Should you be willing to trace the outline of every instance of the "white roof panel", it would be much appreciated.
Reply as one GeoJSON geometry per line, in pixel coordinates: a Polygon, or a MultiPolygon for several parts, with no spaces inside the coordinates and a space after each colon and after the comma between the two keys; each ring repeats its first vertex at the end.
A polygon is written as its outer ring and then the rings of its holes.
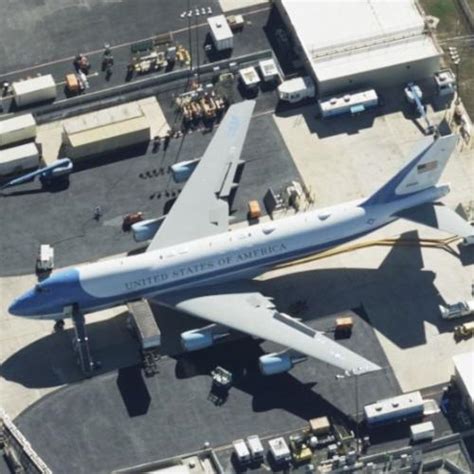
{"type": "Polygon", "coordinates": [[[414,62],[430,57],[436,57],[440,55],[434,44],[430,38],[425,36],[420,36],[404,41],[400,41],[373,48],[360,50],[354,50],[349,53],[337,55],[320,59],[312,62],[313,68],[319,81],[322,82],[331,79],[365,72],[365,71],[381,69],[399,64],[414,62]]]}
{"type": "Polygon", "coordinates": [[[474,352],[470,352],[457,355],[453,357],[453,361],[457,371],[463,382],[469,395],[471,402],[474,402],[474,352]]]}
{"type": "Polygon", "coordinates": [[[354,43],[392,36],[400,37],[415,33],[422,34],[424,27],[424,21],[413,0],[355,0],[342,2],[331,0],[281,0],[284,7],[302,43],[309,49],[322,50],[328,47],[333,48],[345,45],[353,47],[354,43]]]}
{"type": "Polygon", "coordinates": [[[365,71],[379,69],[398,64],[441,55],[433,41],[424,34],[424,20],[416,5],[414,0],[348,0],[341,2],[330,0],[280,0],[288,16],[301,45],[312,66],[319,81],[356,74],[365,71]]]}

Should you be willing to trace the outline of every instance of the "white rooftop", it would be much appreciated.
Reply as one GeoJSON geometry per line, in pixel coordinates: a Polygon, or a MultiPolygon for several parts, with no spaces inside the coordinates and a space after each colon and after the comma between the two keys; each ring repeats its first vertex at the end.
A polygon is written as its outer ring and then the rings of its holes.
{"type": "Polygon", "coordinates": [[[453,362],[459,375],[462,379],[471,400],[474,401],[474,352],[469,352],[453,356],[453,362]]]}
{"type": "Polygon", "coordinates": [[[424,20],[413,0],[349,0],[342,2],[331,0],[281,0],[282,5],[286,11],[302,46],[311,62],[320,81],[330,77],[338,77],[363,71],[381,68],[400,63],[439,55],[433,41],[424,34],[424,20]],[[350,54],[350,62],[346,59],[350,54]]]}
{"type": "Polygon", "coordinates": [[[230,28],[226,18],[224,15],[218,15],[213,17],[209,17],[207,20],[216,40],[218,41],[233,37],[233,34],[230,28]]]}

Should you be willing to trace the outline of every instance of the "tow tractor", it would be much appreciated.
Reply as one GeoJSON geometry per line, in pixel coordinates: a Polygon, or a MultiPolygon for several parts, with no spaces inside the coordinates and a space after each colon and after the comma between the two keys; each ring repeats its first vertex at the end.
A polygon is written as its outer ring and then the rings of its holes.
{"type": "Polygon", "coordinates": [[[470,315],[474,314],[474,299],[469,301],[462,301],[452,305],[447,306],[439,305],[440,312],[442,318],[448,320],[453,319],[470,316],[470,315]]]}
{"type": "Polygon", "coordinates": [[[299,432],[298,434],[294,434],[290,436],[290,447],[292,455],[293,461],[297,464],[311,460],[312,456],[312,452],[310,448],[306,442],[305,436],[299,432]]]}
{"type": "Polygon", "coordinates": [[[217,406],[222,405],[228,399],[229,391],[232,385],[233,379],[232,373],[225,369],[219,366],[218,366],[213,370],[211,371],[212,385],[208,398],[211,401],[217,406]]]}
{"type": "Polygon", "coordinates": [[[468,339],[474,335],[474,321],[466,323],[454,327],[454,337],[458,340],[464,339],[468,339]]]}

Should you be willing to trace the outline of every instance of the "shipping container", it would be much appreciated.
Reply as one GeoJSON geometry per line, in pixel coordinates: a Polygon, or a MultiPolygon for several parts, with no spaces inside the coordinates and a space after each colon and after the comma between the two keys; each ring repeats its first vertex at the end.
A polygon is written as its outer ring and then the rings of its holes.
{"type": "Polygon", "coordinates": [[[39,151],[35,143],[30,143],[0,150],[0,175],[4,176],[39,167],[39,157],[40,159],[39,151]]]}
{"type": "Polygon", "coordinates": [[[213,40],[216,50],[221,51],[233,48],[233,34],[226,19],[224,15],[220,15],[211,17],[207,20],[210,28],[211,36],[213,40]]]}
{"type": "Polygon", "coordinates": [[[15,82],[12,84],[12,88],[15,102],[18,107],[22,107],[41,102],[53,100],[56,98],[56,84],[52,75],[44,75],[46,76],[41,76],[31,79],[15,82]]]}
{"type": "Polygon", "coordinates": [[[423,399],[420,392],[418,391],[383,400],[382,400],[364,407],[365,418],[368,425],[372,426],[397,422],[413,418],[422,417],[424,408],[423,399]]]}
{"type": "Polygon", "coordinates": [[[32,114],[24,114],[26,115],[21,115],[8,119],[0,121],[0,147],[36,138],[36,122],[32,114]]]}
{"type": "Polygon", "coordinates": [[[63,120],[63,142],[65,146],[65,154],[73,160],[97,155],[138,144],[149,142],[151,136],[150,125],[139,104],[133,102],[63,120]]]}
{"type": "Polygon", "coordinates": [[[430,440],[434,439],[435,429],[433,424],[430,420],[429,422],[420,423],[412,425],[410,427],[411,438],[412,442],[416,442],[430,440]]]}

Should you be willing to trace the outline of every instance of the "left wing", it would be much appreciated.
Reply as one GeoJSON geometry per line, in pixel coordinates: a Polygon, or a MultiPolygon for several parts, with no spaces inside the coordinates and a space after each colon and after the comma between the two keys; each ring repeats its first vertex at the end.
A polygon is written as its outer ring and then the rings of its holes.
{"type": "Polygon", "coordinates": [[[195,290],[183,291],[158,297],[160,302],[174,307],[191,315],[264,339],[280,344],[302,354],[315,358],[342,369],[358,374],[378,370],[380,367],[339,344],[294,318],[277,311],[273,303],[259,292],[224,292],[208,294],[200,294],[195,290]]]}
{"type": "Polygon", "coordinates": [[[229,197],[253,110],[255,106],[255,101],[244,101],[230,107],[196,168],[186,183],[183,189],[149,246],[148,251],[224,232],[228,229],[229,213],[229,206],[225,200],[229,197]]]}

